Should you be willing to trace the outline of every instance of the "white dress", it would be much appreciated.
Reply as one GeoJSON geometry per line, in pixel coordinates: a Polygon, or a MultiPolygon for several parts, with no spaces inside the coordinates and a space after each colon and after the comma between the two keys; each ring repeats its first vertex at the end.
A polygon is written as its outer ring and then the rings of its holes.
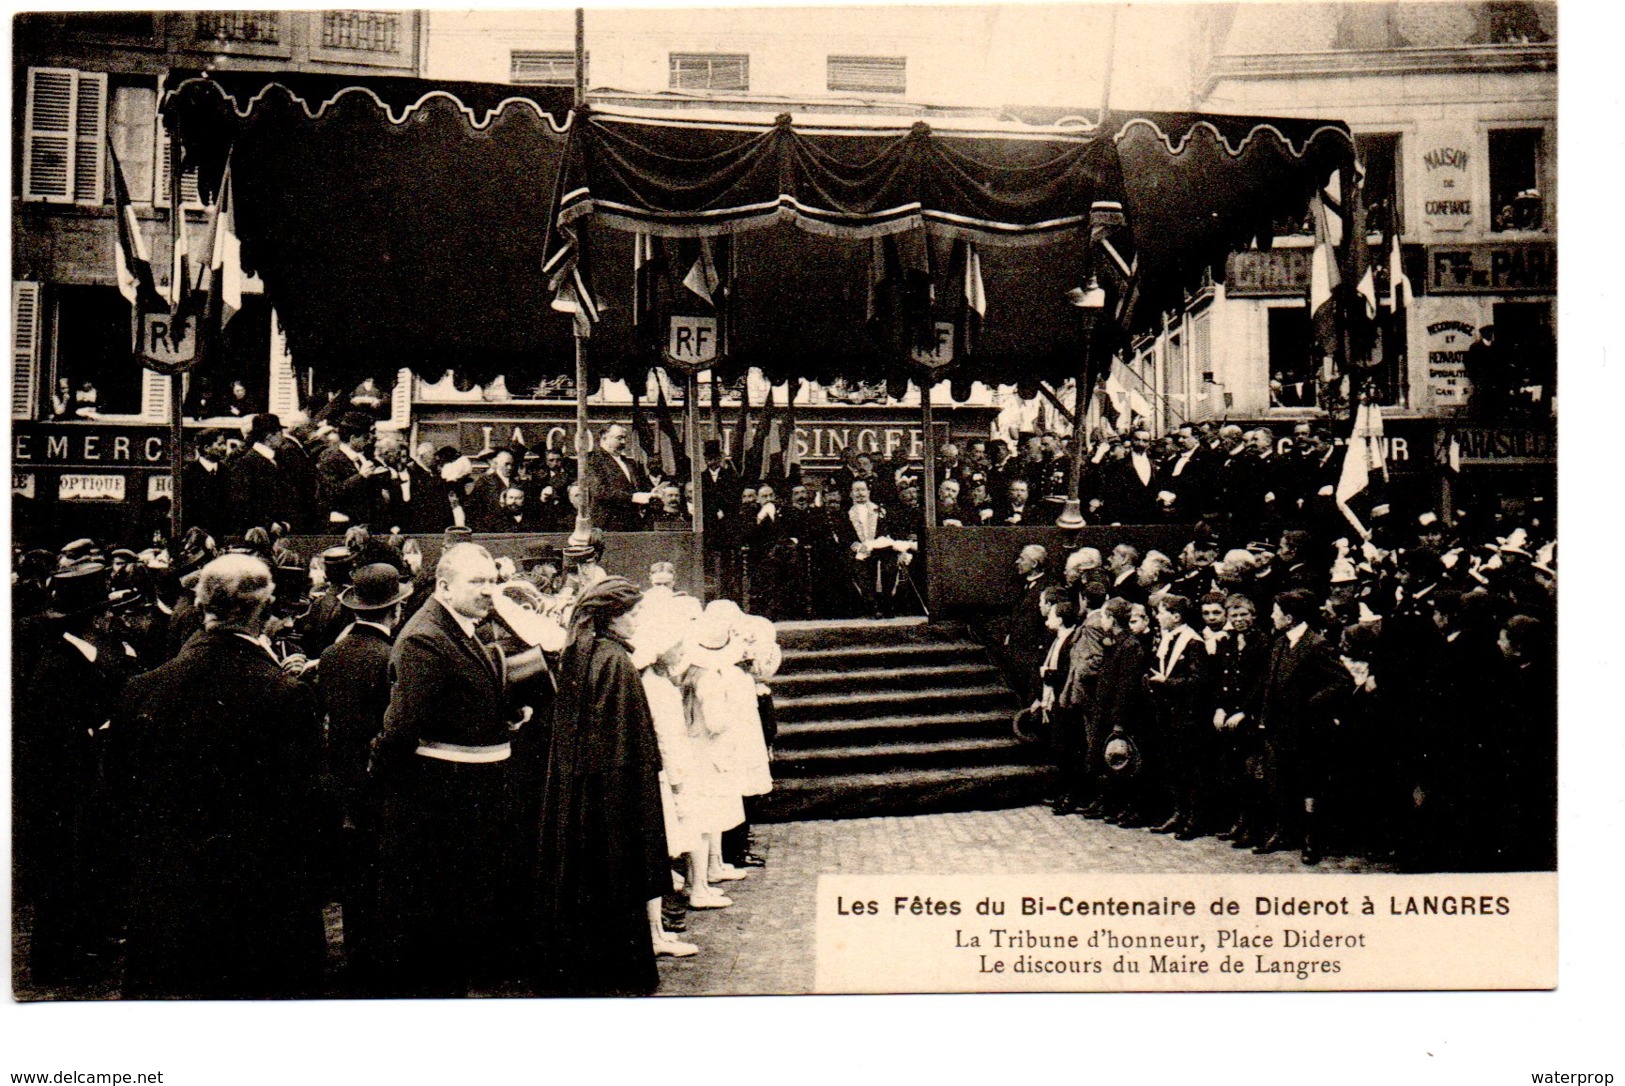
{"type": "MultiPolygon", "coordinates": [[[[687,800],[688,815],[695,829],[701,832],[719,833],[739,825],[745,818],[740,787],[731,770],[732,757],[730,732],[733,718],[727,707],[729,696],[722,668],[695,663],[684,676],[684,707],[692,757],[692,777],[683,787],[691,793],[687,800]]],[[[725,665],[726,669],[739,670],[732,665],[725,665]]]]}
{"type": "Polygon", "coordinates": [[[641,678],[653,720],[662,766],[659,777],[663,815],[669,855],[676,857],[701,848],[700,834],[704,828],[695,825],[689,785],[695,776],[693,743],[688,734],[681,691],[664,675],[649,668],[642,672],[641,678]]]}
{"type": "Polygon", "coordinates": [[[730,719],[728,732],[730,769],[742,796],[762,795],[771,791],[772,782],[769,753],[764,735],[758,706],[755,676],[743,666],[735,665],[723,671],[728,693],[727,702],[730,719]]]}

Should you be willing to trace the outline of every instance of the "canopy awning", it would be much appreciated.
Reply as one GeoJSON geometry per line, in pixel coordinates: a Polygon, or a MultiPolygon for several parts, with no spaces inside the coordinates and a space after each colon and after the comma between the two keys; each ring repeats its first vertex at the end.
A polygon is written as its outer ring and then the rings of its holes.
{"type": "Polygon", "coordinates": [[[476,382],[506,374],[510,389],[572,368],[571,316],[556,311],[545,265],[584,270],[600,312],[590,347],[594,376],[635,376],[662,359],[668,314],[720,315],[727,373],[757,365],[774,378],[906,378],[910,353],[950,326],[947,375],[965,392],[971,379],[1023,384],[1078,375],[1084,324],[1073,299],[1095,263],[1109,295],[1104,330],[1113,338],[1151,328],[1210,272],[1220,279],[1230,250],[1271,243],[1271,222],[1301,212],[1319,184],[1354,165],[1352,138],[1340,122],[1114,111],[1097,124],[906,123],[880,119],[590,110],[569,114],[569,89],[240,73],[174,76],[162,109],[209,190],[229,157],[245,264],[260,275],[285,325],[296,360],[328,374],[382,376],[405,364],[433,380],[449,365],[476,382]],[[1090,238],[1111,243],[1109,256],[1097,255],[1090,238]]]}

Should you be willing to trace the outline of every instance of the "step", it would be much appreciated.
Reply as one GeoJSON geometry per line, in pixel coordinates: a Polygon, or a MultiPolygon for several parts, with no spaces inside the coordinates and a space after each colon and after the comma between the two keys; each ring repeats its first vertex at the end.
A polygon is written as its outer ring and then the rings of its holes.
{"type": "Polygon", "coordinates": [[[820,670],[840,666],[893,666],[918,663],[924,665],[950,662],[963,659],[985,660],[985,648],[973,641],[950,641],[889,644],[860,644],[812,649],[783,649],[780,675],[805,670],[820,670]]]}
{"type": "Polygon", "coordinates": [[[942,686],[986,686],[998,682],[1001,671],[986,662],[937,665],[875,668],[858,668],[781,673],[773,678],[772,687],[776,696],[796,697],[826,693],[917,690],[942,686]]]}
{"type": "Polygon", "coordinates": [[[784,651],[867,645],[896,645],[916,643],[935,643],[966,639],[964,626],[956,623],[928,623],[922,617],[890,619],[864,619],[775,623],[778,644],[784,651]]]}
{"type": "Polygon", "coordinates": [[[1003,764],[1025,764],[1041,760],[1042,750],[1037,744],[1026,743],[1008,735],[1000,737],[955,739],[842,746],[825,746],[794,750],[775,750],[773,758],[773,772],[776,780],[885,772],[898,769],[963,768],[1003,764]]]}
{"type": "Polygon", "coordinates": [[[1013,709],[1000,707],[990,710],[944,711],[890,716],[780,723],[775,742],[775,750],[796,751],[826,746],[848,746],[877,743],[1010,736],[1013,709]]]}
{"type": "Polygon", "coordinates": [[[821,694],[798,696],[775,697],[774,708],[778,722],[783,723],[813,720],[842,719],[904,714],[917,707],[920,711],[938,712],[945,707],[959,709],[988,709],[1009,705],[1014,712],[1014,695],[1001,683],[964,687],[937,687],[924,689],[871,692],[859,695],[845,694],[821,694]]]}
{"type": "Polygon", "coordinates": [[[1040,801],[1047,791],[1053,771],[1040,765],[996,765],[947,769],[914,769],[775,781],[774,790],[759,799],[759,821],[774,822],[1001,809],[1031,805],[1040,801]]]}

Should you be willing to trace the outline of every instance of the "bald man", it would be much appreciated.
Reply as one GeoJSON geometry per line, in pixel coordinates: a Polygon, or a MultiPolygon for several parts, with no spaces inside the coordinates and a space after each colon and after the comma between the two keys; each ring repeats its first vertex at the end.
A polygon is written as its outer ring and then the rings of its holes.
{"type": "Polygon", "coordinates": [[[529,714],[511,720],[505,697],[506,683],[534,673],[539,649],[509,660],[476,637],[476,626],[491,613],[498,579],[496,563],[484,546],[458,542],[445,550],[437,566],[433,596],[403,627],[390,657],[391,698],[375,748],[373,767],[381,799],[379,876],[379,995],[463,996],[471,984],[493,981],[517,917],[503,915],[498,903],[511,898],[501,883],[510,825],[503,819],[512,735],[529,714]]]}
{"type": "Polygon", "coordinates": [[[587,474],[593,524],[607,531],[637,531],[643,529],[651,488],[650,478],[642,464],[628,454],[628,428],[618,423],[609,426],[600,438],[599,446],[588,455],[587,474]]]}

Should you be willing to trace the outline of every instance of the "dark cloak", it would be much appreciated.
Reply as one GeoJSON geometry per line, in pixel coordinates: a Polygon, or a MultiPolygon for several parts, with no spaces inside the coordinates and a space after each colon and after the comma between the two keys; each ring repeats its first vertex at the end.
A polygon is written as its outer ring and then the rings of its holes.
{"type": "Polygon", "coordinates": [[[542,984],[549,990],[572,994],[641,994],[655,990],[657,977],[646,909],[647,902],[669,890],[671,878],[658,784],[660,764],[651,714],[640,680],[623,641],[585,629],[567,646],[562,659],[542,811],[539,881],[542,984]]]}

